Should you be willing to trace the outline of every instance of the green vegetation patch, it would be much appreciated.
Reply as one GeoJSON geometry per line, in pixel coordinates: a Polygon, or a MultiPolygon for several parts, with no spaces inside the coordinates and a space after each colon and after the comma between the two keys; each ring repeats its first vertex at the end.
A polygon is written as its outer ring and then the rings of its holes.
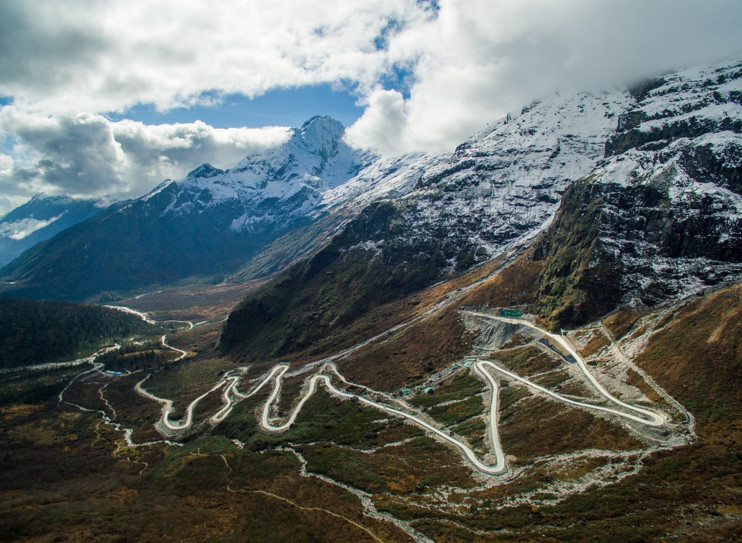
{"type": "Polygon", "coordinates": [[[481,414],[484,410],[484,406],[481,396],[472,396],[456,402],[433,406],[427,410],[427,413],[436,421],[447,426],[464,421],[481,414]]]}
{"type": "Polygon", "coordinates": [[[70,303],[12,299],[0,299],[0,368],[7,368],[58,361],[72,360],[88,355],[112,340],[151,330],[154,328],[137,316],[105,307],[70,303]]]}
{"type": "Polygon", "coordinates": [[[543,261],[543,267],[539,276],[539,288],[536,300],[530,310],[550,319],[554,327],[577,325],[594,320],[614,308],[620,297],[618,271],[600,261],[594,266],[595,255],[599,252],[598,230],[603,201],[601,190],[589,177],[571,184],[564,193],[561,205],[553,223],[546,233],[534,246],[533,257],[534,261],[543,261]]]}
{"type": "Polygon", "coordinates": [[[501,413],[515,404],[515,403],[524,398],[531,395],[528,389],[524,386],[508,386],[506,387],[501,387],[498,394],[499,410],[501,413]]]}
{"type": "Polygon", "coordinates": [[[477,483],[471,476],[471,471],[455,452],[429,438],[421,437],[397,446],[382,448],[372,453],[368,453],[330,444],[315,445],[301,448],[302,453],[307,462],[309,471],[325,475],[333,479],[370,492],[386,492],[402,495],[418,492],[428,492],[442,486],[472,487],[477,483]]]}
{"type": "MultiPolygon", "coordinates": [[[[230,452],[236,449],[236,445],[224,436],[213,435],[209,436],[203,436],[186,443],[181,447],[171,447],[167,449],[167,453],[165,459],[158,465],[155,476],[167,478],[172,477],[179,473],[188,463],[197,458],[201,457],[216,456],[230,452]]],[[[220,472],[220,478],[224,474],[223,463],[220,472]]]]}
{"type": "Polygon", "coordinates": [[[560,363],[537,347],[535,346],[530,346],[523,348],[498,351],[492,355],[493,360],[500,362],[508,369],[523,377],[528,377],[535,374],[554,369],[559,367],[560,363]]]}
{"type": "Polygon", "coordinates": [[[257,421],[258,411],[262,410],[263,400],[251,399],[240,403],[227,420],[216,429],[231,438],[236,438],[246,442],[248,447],[254,450],[261,450],[289,444],[301,444],[319,442],[333,442],[338,444],[360,448],[369,448],[386,444],[387,431],[391,428],[396,428],[395,435],[401,439],[421,435],[422,431],[404,423],[377,410],[361,406],[356,402],[340,400],[331,396],[320,388],[304,405],[294,424],[285,432],[277,434],[259,431],[257,421]]]}
{"type": "Polygon", "coordinates": [[[74,375],[80,372],[80,368],[59,368],[41,372],[33,372],[19,371],[7,374],[0,374],[0,405],[33,404],[45,403],[56,400],[58,395],[74,375]]]}
{"type": "Polygon", "coordinates": [[[409,401],[410,404],[418,407],[427,408],[449,401],[461,399],[466,399],[481,393],[487,389],[482,380],[470,373],[465,373],[433,389],[433,394],[420,394],[409,401]]]}
{"type": "Polygon", "coordinates": [[[481,417],[474,417],[464,422],[450,427],[451,431],[465,438],[474,450],[483,453],[488,450],[487,443],[485,438],[486,428],[485,420],[481,417]]]}
{"type": "Polygon", "coordinates": [[[123,372],[127,371],[151,370],[156,368],[161,369],[177,355],[174,351],[129,343],[122,346],[121,349],[99,356],[95,361],[103,364],[106,370],[123,372]]]}

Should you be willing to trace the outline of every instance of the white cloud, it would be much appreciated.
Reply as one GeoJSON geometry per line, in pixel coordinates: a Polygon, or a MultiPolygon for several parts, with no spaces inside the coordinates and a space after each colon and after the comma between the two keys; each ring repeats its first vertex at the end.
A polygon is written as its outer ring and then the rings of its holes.
{"type": "Polygon", "coordinates": [[[128,120],[113,122],[100,115],[62,115],[50,117],[20,112],[12,106],[6,106],[0,112],[0,130],[15,134],[22,142],[16,154],[24,157],[23,163],[10,170],[0,171],[0,192],[7,194],[22,193],[63,194],[73,196],[108,196],[123,198],[140,196],[166,178],[179,178],[203,162],[209,162],[218,167],[231,167],[247,154],[263,151],[284,142],[290,137],[286,128],[274,127],[255,129],[241,128],[217,129],[200,122],[170,125],[148,125],[128,120]]]}
{"type": "Polygon", "coordinates": [[[14,162],[13,158],[9,155],[0,152],[0,172],[10,170],[14,167],[14,162]]]}
{"type": "Polygon", "coordinates": [[[398,149],[401,145],[400,141],[408,131],[408,119],[402,94],[393,90],[375,90],[368,99],[366,113],[351,127],[346,130],[346,139],[350,145],[363,148],[373,148],[383,154],[388,155],[398,154],[398,149]]]}
{"type": "Polygon", "coordinates": [[[31,218],[27,218],[11,223],[4,223],[0,224],[0,236],[6,237],[15,240],[21,240],[38,230],[47,226],[62,217],[62,214],[47,220],[39,220],[31,218]]]}
{"type": "Polygon", "coordinates": [[[491,121],[555,91],[601,90],[629,83],[673,69],[732,58],[742,54],[742,11],[737,0],[702,2],[690,0],[504,0],[441,0],[438,17],[409,26],[390,40],[389,62],[414,62],[414,81],[409,98],[403,104],[395,103],[395,112],[404,111],[404,121],[390,114],[386,101],[370,99],[364,115],[353,128],[354,140],[374,143],[375,148],[383,151],[442,150],[452,148],[491,121]]]}
{"type": "Polygon", "coordinates": [[[742,11],[737,0],[600,0],[417,0],[284,0],[280,2],[224,1],[142,0],[103,2],[96,0],[5,0],[0,3],[0,95],[12,97],[13,107],[2,110],[0,128],[19,140],[12,147],[13,170],[0,170],[0,191],[7,199],[35,191],[136,196],[166,177],[177,177],[202,161],[229,167],[252,149],[281,139],[281,131],[251,132],[246,129],[217,130],[201,123],[150,127],[129,121],[109,122],[100,113],[125,110],[137,104],[152,104],[161,109],[211,100],[222,92],[255,96],[272,89],[326,83],[355,87],[366,112],[348,133],[349,141],[390,155],[415,150],[449,150],[494,119],[552,92],[603,88],[632,81],[677,67],[721,60],[742,54],[742,11]],[[383,90],[382,83],[395,67],[405,69],[410,89],[383,90]]]}
{"type": "Polygon", "coordinates": [[[16,106],[25,110],[61,113],[118,111],[139,103],[152,103],[163,109],[194,102],[205,91],[239,92],[251,97],[277,87],[333,82],[344,80],[370,85],[386,68],[386,54],[374,45],[390,19],[407,25],[427,16],[414,0],[363,0],[354,2],[323,0],[283,0],[279,2],[246,2],[242,0],[222,0],[218,6],[206,1],[144,0],[123,2],[5,0],[0,6],[0,92],[14,97],[16,106]]]}

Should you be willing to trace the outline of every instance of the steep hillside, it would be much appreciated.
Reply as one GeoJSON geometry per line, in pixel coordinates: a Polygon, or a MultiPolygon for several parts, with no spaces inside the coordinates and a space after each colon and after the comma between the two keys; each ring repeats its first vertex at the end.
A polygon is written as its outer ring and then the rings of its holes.
{"type": "Polygon", "coordinates": [[[540,265],[532,310],[550,320],[553,327],[580,325],[595,319],[626,301],[649,305],[684,297],[742,274],[742,198],[738,189],[742,161],[742,109],[737,88],[742,86],[742,69],[735,63],[672,75],[630,93],[596,97],[585,94],[535,105],[461,146],[452,157],[423,173],[412,190],[400,198],[373,203],[347,224],[324,249],[245,300],[230,317],[223,335],[223,346],[234,354],[249,351],[256,355],[280,355],[299,350],[347,326],[369,309],[402,297],[516,247],[524,248],[547,224],[559,207],[552,224],[528,256],[540,265]]]}
{"type": "Polygon", "coordinates": [[[5,280],[16,283],[11,289],[14,296],[78,300],[108,292],[121,292],[196,276],[210,276],[232,272],[268,243],[285,233],[310,221],[310,215],[321,202],[323,193],[351,179],[372,158],[351,149],[342,142],[343,126],[327,117],[315,117],[293,130],[286,144],[260,155],[249,156],[233,169],[222,171],[205,163],[180,181],[166,181],[146,196],[111,207],[104,213],[45,242],[4,268],[2,274],[5,280]]]}
{"type": "Polygon", "coordinates": [[[583,324],[612,309],[620,301],[652,305],[666,300],[682,298],[723,282],[736,279],[742,271],[742,192],[739,179],[742,172],[742,65],[734,64],[697,71],[687,72],[657,80],[626,113],[620,116],[616,133],[606,144],[607,157],[590,176],[571,187],[549,232],[536,245],[534,259],[545,261],[536,308],[559,325],[583,324]]]}
{"type": "Polygon", "coordinates": [[[372,308],[386,302],[399,299],[430,284],[439,276],[439,270],[445,263],[443,255],[432,246],[418,247],[416,251],[404,252],[388,245],[387,239],[399,226],[399,217],[396,207],[388,200],[370,206],[348,224],[326,247],[310,258],[293,266],[240,304],[226,323],[221,341],[224,348],[238,352],[249,349],[250,356],[281,355],[307,347],[332,331],[346,326],[372,308]]]}

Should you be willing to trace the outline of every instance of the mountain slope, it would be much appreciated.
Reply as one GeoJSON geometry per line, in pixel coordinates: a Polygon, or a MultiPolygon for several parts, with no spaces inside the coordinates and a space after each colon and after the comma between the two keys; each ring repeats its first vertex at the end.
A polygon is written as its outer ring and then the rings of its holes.
{"type": "Polygon", "coordinates": [[[264,246],[284,233],[309,222],[309,215],[321,202],[323,193],[353,177],[372,158],[351,149],[342,142],[343,126],[327,117],[315,117],[291,133],[286,144],[262,154],[248,157],[233,169],[222,171],[205,163],[180,181],[166,181],[144,197],[118,205],[38,246],[1,270],[6,280],[18,282],[11,294],[18,296],[78,300],[108,292],[121,292],[163,283],[171,283],[194,276],[211,276],[233,271],[264,246]]]}
{"type": "Polygon", "coordinates": [[[0,221],[0,266],[5,265],[36,244],[52,237],[58,233],[103,211],[104,207],[103,203],[95,200],[74,199],[62,196],[48,197],[41,195],[36,195],[31,200],[7,214],[0,221]]]}
{"type": "Polygon", "coordinates": [[[736,191],[741,163],[739,87],[742,79],[738,65],[731,64],[667,77],[642,94],[623,92],[599,96],[583,94],[536,104],[459,147],[451,158],[426,171],[409,194],[369,205],[320,252],[277,277],[275,281],[247,298],[230,316],[221,341],[226,350],[243,354],[245,345],[265,345],[268,350],[258,355],[284,355],[338,332],[375,306],[400,298],[503,253],[525,246],[544,230],[565,195],[551,229],[536,243],[531,257],[541,264],[533,309],[551,320],[555,326],[587,323],[631,298],[647,305],[682,297],[742,273],[742,248],[739,237],[742,200],[736,191]]]}
{"type": "Polygon", "coordinates": [[[241,353],[241,345],[260,343],[277,355],[297,350],[347,325],[373,307],[407,295],[440,280],[466,270],[505,251],[524,246],[542,230],[559,205],[560,197],[570,182],[589,173],[603,155],[606,140],[614,128],[618,114],[623,111],[631,98],[626,92],[595,96],[587,94],[555,99],[528,107],[518,117],[504,119],[459,147],[451,157],[439,157],[400,198],[379,200],[366,206],[320,252],[277,277],[274,282],[246,300],[231,315],[221,340],[224,347],[241,353]]]}
{"type": "Polygon", "coordinates": [[[548,234],[536,245],[535,258],[547,263],[540,279],[538,310],[562,325],[582,324],[599,316],[623,301],[650,305],[687,296],[726,281],[734,280],[742,271],[742,99],[742,64],[733,64],[681,73],[658,80],[619,119],[617,131],[606,143],[606,158],[590,176],[573,186],[565,196],[561,210],[548,234]]]}

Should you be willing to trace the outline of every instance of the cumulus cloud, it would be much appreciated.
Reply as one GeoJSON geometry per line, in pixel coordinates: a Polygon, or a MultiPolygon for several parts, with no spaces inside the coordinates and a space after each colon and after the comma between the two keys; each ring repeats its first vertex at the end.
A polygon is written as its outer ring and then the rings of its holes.
{"type": "Polygon", "coordinates": [[[346,130],[346,141],[353,146],[363,148],[373,148],[383,154],[393,156],[400,146],[400,141],[408,132],[408,118],[405,109],[405,102],[402,94],[394,90],[377,90],[368,97],[366,113],[352,126],[346,130]]]}
{"type": "Polygon", "coordinates": [[[390,155],[416,150],[447,151],[496,118],[556,91],[594,90],[631,82],[675,68],[735,57],[742,54],[742,11],[737,0],[601,0],[357,0],[284,0],[280,2],[221,1],[215,10],[213,3],[176,0],[131,0],[123,3],[94,0],[5,0],[0,3],[0,96],[10,97],[13,105],[0,113],[0,129],[13,136],[2,152],[11,157],[12,167],[0,170],[0,190],[5,198],[18,198],[33,191],[136,196],[166,177],[177,177],[202,161],[228,167],[252,149],[281,138],[280,131],[254,133],[244,128],[220,131],[203,124],[147,126],[129,121],[110,122],[102,114],[151,103],[161,110],[215,100],[232,92],[251,97],[275,89],[327,83],[353,88],[365,113],[348,132],[348,141],[390,155]],[[406,87],[389,88],[395,80],[406,87]]]}
{"type": "Polygon", "coordinates": [[[277,127],[255,129],[241,128],[217,129],[201,122],[169,125],[148,125],[128,120],[113,122],[100,115],[64,115],[50,117],[20,112],[12,106],[7,106],[0,111],[0,129],[16,135],[22,143],[15,146],[16,153],[25,159],[13,168],[0,171],[0,191],[6,194],[25,193],[65,194],[70,196],[127,198],[141,195],[166,178],[179,178],[201,163],[210,162],[219,167],[231,167],[247,154],[260,152],[285,142],[289,136],[287,128],[277,127]]]}
{"type": "Polygon", "coordinates": [[[354,3],[338,0],[284,0],[280,2],[246,2],[242,0],[222,0],[217,9],[209,2],[184,2],[180,0],[135,0],[124,2],[103,2],[91,0],[46,1],[4,0],[0,5],[0,92],[14,97],[17,106],[27,110],[61,113],[119,111],[139,103],[154,104],[163,109],[197,102],[205,91],[213,90],[255,96],[273,88],[345,81],[368,86],[387,68],[384,50],[380,50],[378,38],[390,34],[388,21],[396,21],[395,30],[430,16],[415,0],[360,0],[354,3]]]}
{"type": "Polygon", "coordinates": [[[388,63],[413,63],[414,83],[404,104],[395,103],[394,112],[404,111],[404,122],[390,112],[387,101],[369,99],[364,115],[353,128],[355,141],[372,141],[380,151],[448,150],[490,122],[531,102],[557,92],[609,89],[674,69],[733,58],[742,54],[742,13],[736,0],[722,0],[709,3],[690,0],[608,0],[597,2],[590,0],[440,0],[438,16],[406,27],[390,40],[388,63]]]}

